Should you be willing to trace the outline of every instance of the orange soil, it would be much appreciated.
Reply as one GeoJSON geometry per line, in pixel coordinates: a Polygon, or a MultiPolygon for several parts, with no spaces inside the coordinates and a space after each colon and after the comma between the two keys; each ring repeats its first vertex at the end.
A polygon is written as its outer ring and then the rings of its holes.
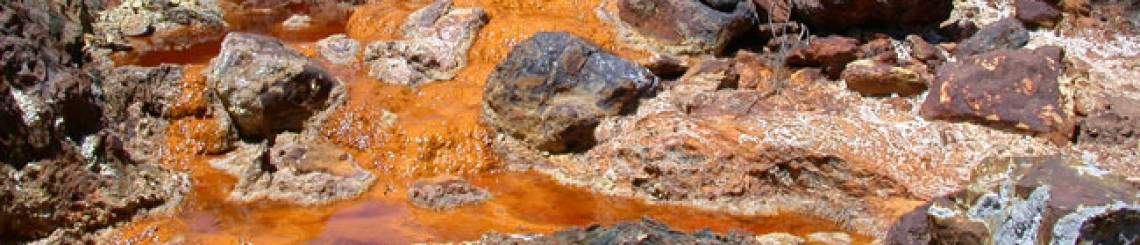
{"type": "MultiPolygon", "coordinates": [[[[474,240],[487,231],[518,233],[549,233],[566,227],[596,223],[608,224],[650,216],[687,231],[707,227],[722,233],[733,227],[761,234],[778,231],[802,235],[818,231],[840,231],[836,225],[808,217],[740,217],[673,206],[649,205],[636,200],[599,195],[587,189],[563,186],[537,173],[495,173],[499,163],[489,144],[489,131],[478,122],[483,83],[497,62],[506,56],[511,47],[539,30],[563,30],[582,36],[622,56],[633,59],[645,59],[646,53],[617,46],[613,28],[597,19],[593,11],[600,0],[572,1],[498,0],[456,0],[458,7],[477,6],[486,9],[491,20],[480,32],[469,54],[469,64],[455,79],[416,87],[389,85],[368,77],[360,65],[324,65],[349,85],[348,103],[336,110],[321,128],[327,139],[351,151],[360,164],[382,176],[372,189],[360,198],[322,206],[306,207],[270,203],[236,204],[225,200],[236,179],[208,166],[205,161],[215,156],[203,155],[219,146],[215,119],[195,117],[206,107],[202,100],[205,83],[199,72],[218,51],[217,42],[198,45],[187,51],[133,55],[132,64],[151,65],[167,62],[190,64],[185,80],[184,95],[174,110],[182,118],[174,121],[169,131],[164,165],[189,173],[193,188],[182,204],[173,211],[128,224],[113,236],[120,242],[148,243],[179,242],[198,244],[230,244],[249,241],[256,244],[331,243],[359,241],[392,243],[435,242],[474,240]],[[488,188],[495,197],[484,204],[437,212],[411,207],[406,198],[406,187],[416,178],[439,174],[465,175],[476,185],[488,188]],[[382,110],[387,110],[399,117],[394,125],[384,125],[382,110]]],[[[406,15],[429,2],[387,0],[358,7],[343,27],[327,27],[342,30],[365,45],[374,40],[399,38],[399,27],[406,15]]],[[[260,32],[284,38],[306,55],[315,56],[315,41],[331,32],[310,30],[300,34],[264,27],[260,32]]]]}

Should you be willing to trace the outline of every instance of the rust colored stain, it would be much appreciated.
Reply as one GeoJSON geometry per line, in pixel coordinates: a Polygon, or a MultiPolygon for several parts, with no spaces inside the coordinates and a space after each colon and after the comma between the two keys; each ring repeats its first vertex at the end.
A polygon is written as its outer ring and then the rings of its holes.
{"type": "MultiPolygon", "coordinates": [[[[483,85],[497,62],[516,44],[538,30],[564,30],[582,36],[623,57],[642,61],[649,54],[616,45],[614,29],[595,17],[594,8],[601,0],[569,1],[456,0],[457,7],[478,6],[487,10],[491,20],[480,32],[469,54],[469,64],[455,79],[414,87],[385,84],[367,76],[367,70],[359,64],[337,65],[320,61],[348,86],[348,101],[334,111],[320,128],[327,140],[349,150],[361,166],[378,174],[380,180],[360,198],[319,206],[307,207],[270,203],[238,204],[226,200],[236,180],[207,164],[222,147],[218,119],[199,117],[205,109],[206,82],[199,72],[218,51],[219,42],[197,45],[186,51],[122,54],[115,60],[121,64],[154,65],[164,63],[190,64],[184,79],[183,96],[171,111],[182,116],[172,122],[166,142],[168,150],[162,162],[171,168],[188,172],[193,188],[182,204],[170,211],[125,225],[113,236],[118,243],[147,244],[171,242],[194,244],[270,244],[380,242],[395,244],[475,240],[488,231],[515,233],[550,233],[558,229],[595,223],[609,224],[648,216],[665,222],[680,230],[692,230],[710,227],[719,233],[734,228],[758,233],[783,232],[801,235],[819,231],[843,231],[840,227],[822,220],[792,215],[769,217],[736,216],[669,205],[651,205],[634,199],[605,196],[583,188],[564,186],[540,174],[529,172],[495,173],[500,163],[490,145],[491,133],[479,122],[483,85]],[[443,173],[465,176],[474,184],[488,189],[495,196],[483,204],[439,212],[412,207],[406,196],[408,187],[414,179],[443,173]]],[[[281,37],[307,56],[316,56],[315,40],[342,31],[366,45],[371,41],[400,38],[399,27],[407,15],[429,1],[384,1],[358,6],[344,23],[333,23],[324,30],[289,31],[271,27],[254,28],[249,31],[281,37]]],[[[280,15],[263,14],[247,17],[280,20],[280,15]]],[[[239,26],[250,26],[267,20],[243,20],[239,26]]],[[[868,242],[868,237],[856,237],[859,241],[868,242]]]]}

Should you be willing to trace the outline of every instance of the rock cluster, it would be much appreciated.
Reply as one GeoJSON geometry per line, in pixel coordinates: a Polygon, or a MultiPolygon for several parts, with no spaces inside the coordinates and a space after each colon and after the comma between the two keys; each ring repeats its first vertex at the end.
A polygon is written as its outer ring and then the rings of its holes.
{"type": "Polygon", "coordinates": [[[116,7],[99,13],[98,18],[93,25],[95,29],[95,42],[116,49],[130,49],[137,52],[175,50],[185,49],[195,44],[217,40],[223,36],[228,26],[224,18],[224,12],[217,1],[207,0],[124,0],[116,7]]]}

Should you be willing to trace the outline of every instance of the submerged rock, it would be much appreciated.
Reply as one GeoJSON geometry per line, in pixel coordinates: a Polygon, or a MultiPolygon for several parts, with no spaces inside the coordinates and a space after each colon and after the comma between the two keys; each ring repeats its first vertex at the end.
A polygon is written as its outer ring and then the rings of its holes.
{"type": "Polygon", "coordinates": [[[1097,168],[1095,162],[1069,156],[1047,156],[1043,157],[997,158],[988,160],[976,169],[968,186],[959,192],[938,198],[906,215],[890,230],[889,242],[896,244],[952,243],[957,244],[1022,244],[1068,244],[1094,242],[1098,244],[1124,244],[1140,239],[1140,229],[1136,229],[1135,222],[1140,220],[1140,189],[1119,177],[1097,168]]]}
{"type": "Polygon", "coordinates": [[[209,0],[123,0],[117,7],[99,13],[97,21],[93,25],[95,29],[94,41],[110,47],[124,46],[138,52],[172,50],[181,50],[196,44],[216,40],[225,35],[227,24],[224,19],[224,12],[218,4],[219,1],[209,0]],[[146,37],[144,38],[127,39],[123,37],[146,37]]]}
{"type": "Polygon", "coordinates": [[[571,34],[563,32],[539,32],[513,48],[505,59],[498,64],[485,85],[482,118],[495,130],[526,142],[537,149],[556,153],[589,149],[595,144],[594,129],[603,118],[630,112],[637,107],[639,98],[650,96],[656,91],[658,80],[649,70],[635,63],[604,51],[596,45],[571,34]]]}
{"type": "Polygon", "coordinates": [[[414,86],[434,81],[452,79],[460,68],[465,67],[467,60],[467,52],[478,32],[488,20],[486,12],[479,8],[453,8],[451,0],[441,0],[410,14],[402,28],[404,39],[393,41],[379,41],[369,44],[364,53],[364,62],[369,68],[370,75],[384,82],[414,86]]]}
{"type": "Polygon", "coordinates": [[[335,92],[342,88],[342,83],[330,74],[315,61],[305,56],[276,39],[255,34],[235,32],[228,35],[224,41],[219,55],[211,60],[209,68],[204,71],[212,89],[217,93],[226,110],[235,122],[241,134],[245,137],[270,137],[284,131],[301,131],[306,121],[316,113],[329,107],[335,92]]]}
{"type": "Polygon", "coordinates": [[[618,24],[619,32],[626,33],[628,42],[673,54],[718,54],[723,52],[729,42],[753,28],[757,22],[755,18],[756,10],[751,0],[727,0],[709,1],[687,0],[618,0],[608,10],[618,24]]]}
{"type": "Polygon", "coordinates": [[[417,180],[409,189],[408,193],[408,197],[414,205],[424,208],[436,210],[442,210],[454,208],[459,206],[479,204],[490,198],[491,194],[483,188],[474,185],[461,178],[450,176],[439,176],[437,177],[417,180]]]}
{"type": "Polygon", "coordinates": [[[996,127],[1017,130],[1045,136],[1056,141],[1067,141],[1072,133],[1074,124],[1072,114],[1062,107],[1062,101],[1058,78],[1064,66],[1058,54],[1048,54],[1047,49],[1038,49],[1039,52],[1024,50],[1001,50],[982,54],[952,62],[938,68],[936,80],[922,105],[921,115],[927,119],[973,121],[996,127]]]}

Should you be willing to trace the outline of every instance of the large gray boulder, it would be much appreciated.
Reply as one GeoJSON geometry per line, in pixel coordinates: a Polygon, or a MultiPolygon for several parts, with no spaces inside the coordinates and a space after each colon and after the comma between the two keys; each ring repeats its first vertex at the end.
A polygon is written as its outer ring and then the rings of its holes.
{"type": "Polygon", "coordinates": [[[498,64],[485,85],[483,104],[483,119],[496,130],[526,142],[537,149],[553,152],[561,152],[585,150],[595,145],[594,129],[603,118],[630,112],[636,108],[639,98],[652,95],[657,88],[658,80],[649,70],[633,62],[606,52],[596,45],[566,32],[539,32],[517,46],[498,64]]]}

